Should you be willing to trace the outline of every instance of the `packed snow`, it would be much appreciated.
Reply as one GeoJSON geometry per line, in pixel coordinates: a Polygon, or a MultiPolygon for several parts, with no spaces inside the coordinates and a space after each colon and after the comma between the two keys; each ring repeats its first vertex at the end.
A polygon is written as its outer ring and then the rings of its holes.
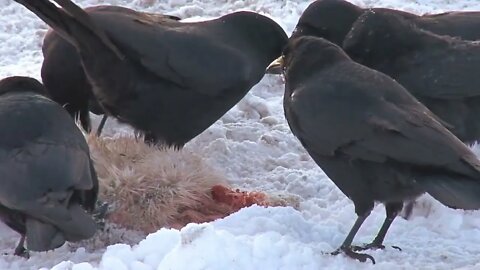
{"type": "MultiPolygon", "coordinates": [[[[419,199],[411,220],[396,219],[385,240],[386,250],[367,251],[376,258],[377,264],[362,263],[343,256],[327,255],[341,244],[356,218],[353,205],[325,175],[311,159],[290,131],[283,115],[282,99],[283,89],[281,78],[267,75],[243,100],[206,131],[188,144],[186,148],[201,152],[208,163],[223,172],[235,186],[250,190],[258,190],[295,195],[301,198],[300,210],[289,207],[249,207],[223,219],[204,224],[190,224],[181,230],[163,229],[149,235],[137,245],[117,244],[91,251],[81,247],[73,249],[67,245],[51,252],[33,253],[28,260],[11,255],[20,236],[2,224],[0,228],[0,252],[9,254],[0,257],[0,269],[31,269],[80,270],[103,269],[120,270],[135,269],[139,270],[256,269],[397,269],[480,269],[480,213],[448,209],[427,195],[419,199]],[[400,246],[402,251],[391,248],[392,245],[400,246]]],[[[290,34],[302,12],[311,1],[291,0],[170,0],[165,1],[143,0],[76,0],[83,7],[101,4],[120,5],[144,11],[171,14],[189,20],[209,19],[238,10],[252,10],[272,17],[290,34]]],[[[0,0],[0,78],[15,75],[27,75],[40,79],[40,69],[42,60],[41,45],[47,26],[26,9],[10,0],[0,0]]],[[[394,8],[416,13],[435,13],[453,10],[480,10],[480,0],[350,0],[355,4],[365,7],[370,6],[394,8]]],[[[355,238],[357,244],[371,242],[384,219],[384,207],[378,205],[355,238]]],[[[107,133],[132,132],[127,128],[110,119],[107,123],[107,133]]]]}

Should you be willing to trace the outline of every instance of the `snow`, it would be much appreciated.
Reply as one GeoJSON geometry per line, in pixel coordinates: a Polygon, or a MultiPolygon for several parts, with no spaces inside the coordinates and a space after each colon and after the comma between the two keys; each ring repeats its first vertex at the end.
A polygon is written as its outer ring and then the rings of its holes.
{"type": "MultiPolygon", "coordinates": [[[[103,269],[121,270],[126,269],[150,270],[245,269],[398,269],[480,269],[480,212],[465,211],[448,209],[428,196],[422,196],[409,222],[399,217],[393,224],[386,239],[387,249],[367,252],[376,258],[377,264],[361,263],[343,256],[332,256],[325,254],[334,250],[340,245],[356,218],[353,205],[324,174],[312,160],[291,133],[284,118],[282,104],[283,86],[280,78],[267,75],[242,101],[211,127],[185,147],[204,153],[204,158],[215,168],[222,169],[235,186],[246,188],[297,195],[302,199],[299,211],[289,207],[266,208],[255,206],[244,209],[224,219],[205,224],[190,224],[181,230],[163,229],[149,235],[137,245],[118,244],[91,251],[81,248],[72,249],[66,245],[54,251],[32,254],[28,260],[8,255],[0,256],[0,269],[31,269],[80,270],[103,269]],[[401,247],[402,251],[391,248],[390,244],[401,247]]],[[[253,10],[274,18],[290,34],[308,2],[297,0],[175,0],[164,1],[143,0],[77,0],[82,7],[107,3],[152,12],[166,13],[194,21],[210,18],[238,10],[253,10]]],[[[15,75],[27,75],[40,79],[40,69],[42,60],[41,43],[47,27],[29,11],[10,0],[0,0],[0,78],[15,75]]],[[[480,0],[350,0],[355,4],[362,6],[390,7],[417,13],[435,13],[452,10],[480,10],[480,0]]],[[[384,218],[384,208],[379,206],[372,212],[355,239],[355,243],[366,243],[373,239],[384,218]]],[[[0,224],[0,252],[11,254],[19,235],[0,224]]],[[[107,133],[130,132],[128,128],[110,120],[107,124],[107,133]]]]}

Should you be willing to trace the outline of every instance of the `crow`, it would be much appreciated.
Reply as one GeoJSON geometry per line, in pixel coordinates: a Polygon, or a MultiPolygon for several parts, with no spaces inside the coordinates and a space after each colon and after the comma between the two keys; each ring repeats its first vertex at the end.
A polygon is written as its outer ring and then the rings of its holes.
{"type": "Polygon", "coordinates": [[[472,144],[480,139],[480,122],[477,118],[480,105],[480,72],[476,67],[480,65],[480,43],[462,40],[446,36],[440,36],[419,28],[412,23],[396,15],[378,12],[370,11],[361,15],[345,38],[343,48],[352,59],[361,64],[377,70],[388,75],[397,81],[446,123],[446,125],[459,139],[468,144],[472,144]]]}
{"type": "Polygon", "coordinates": [[[69,0],[55,0],[63,9],[59,8],[48,0],[14,0],[29,9],[49,25],[59,34],[76,47],[86,75],[93,88],[94,95],[104,110],[110,115],[144,133],[146,141],[160,145],[172,146],[178,149],[209,127],[246,95],[250,88],[260,81],[268,64],[280,55],[288,39],[283,29],[271,19],[256,13],[244,11],[231,13],[213,20],[194,23],[183,23],[174,21],[168,26],[157,22],[156,18],[134,13],[128,15],[117,13],[110,16],[90,16],[69,0]],[[104,28],[97,25],[108,26],[104,28]]]}
{"type": "Polygon", "coordinates": [[[67,112],[59,105],[45,96],[47,92],[43,85],[34,78],[14,76],[0,80],[0,143],[0,172],[1,176],[0,203],[0,219],[7,225],[21,235],[21,239],[15,251],[15,255],[28,257],[28,253],[24,247],[25,238],[30,251],[47,251],[61,246],[67,241],[78,241],[92,237],[96,230],[96,224],[89,212],[94,210],[98,192],[98,181],[94,167],[89,155],[89,149],[84,137],[67,112]]]}
{"type": "Polygon", "coordinates": [[[466,11],[468,12],[448,12],[436,14],[427,14],[420,16],[403,11],[385,8],[376,8],[364,9],[344,0],[317,0],[310,4],[301,16],[292,34],[291,38],[308,35],[324,38],[340,46],[341,46],[346,35],[351,29],[353,24],[363,12],[370,10],[385,13],[398,15],[410,21],[421,28],[435,33],[441,35],[447,35],[461,38],[467,40],[476,40],[480,39],[480,12],[466,11]]]}
{"type": "MultiPolygon", "coordinates": [[[[290,38],[293,39],[302,36],[314,36],[324,38],[342,47],[345,38],[360,15],[369,10],[376,13],[393,14],[399,16],[421,28],[440,35],[446,35],[472,41],[480,39],[480,12],[448,12],[436,14],[427,14],[420,16],[406,12],[387,8],[376,8],[364,9],[344,0],[317,0],[310,4],[301,16],[290,38]]],[[[439,101],[413,94],[419,99],[431,110],[445,120],[444,124],[451,122],[445,126],[450,128],[456,125],[455,129],[450,130],[467,144],[471,144],[480,138],[480,127],[477,123],[476,113],[480,98],[467,98],[460,100],[439,101]]],[[[404,217],[408,219],[413,208],[413,204],[408,204],[404,210],[404,217]]],[[[272,67],[268,73],[276,74],[281,73],[281,69],[272,67]]],[[[382,49],[380,51],[387,51],[382,49]]]]}
{"type": "MultiPolygon", "coordinates": [[[[83,129],[89,133],[91,130],[91,124],[89,114],[90,111],[97,115],[105,113],[96,100],[89,82],[84,72],[80,58],[75,47],[63,38],[52,29],[49,29],[43,41],[42,50],[44,58],[41,70],[42,81],[51,97],[51,99],[62,105],[70,114],[74,119],[78,118],[83,129]]],[[[137,12],[127,8],[118,6],[95,6],[84,9],[91,17],[104,17],[115,16],[116,14],[146,16],[157,18],[159,23],[163,22],[167,23],[172,20],[179,21],[179,17],[167,15],[137,12]]],[[[100,135],[103,124],[97,130],[97,135],[100,135]]],[[[106,116],[103,117],[102,123],[106,122],[106,116]]],[[[109,26],[102,26],[105,28],[109,26]]]]}
{"type": "Polygon", "coordinates": [[[358,218],[342,245],[333,254],[343,254],[361,261],[369,259],[375,264],[373,256],[356,252],[367,249],[384,248],[383,241],[390,226],[406,201],[414,199],[425,192],[448,207],[468,210],[480,208],[480,162],[471,150],[439,122],[431,111],[416,99],[402,86],[387,75],[354,62],[340,47],[322,38],[304,36],[290,41],[283,54],[273,65],[282,65],[285,78],[284,111],[290,129],[313,159],[342,192],[353,201],[358,218]],[[362,246],[351,246],[354,237],[374,206],[375,202],[384,203],[386,210],[386,219],[372,243],[362,246]]]}

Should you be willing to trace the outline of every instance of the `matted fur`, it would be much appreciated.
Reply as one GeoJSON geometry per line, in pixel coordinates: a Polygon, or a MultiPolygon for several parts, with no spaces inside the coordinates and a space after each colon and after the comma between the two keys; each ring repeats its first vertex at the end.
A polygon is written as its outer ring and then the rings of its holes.
{"type": "Polygon", "coordinates": [[[211,186],[227,184],[225,178],[215,171],[203,161],[199,155],[185,150],[176,151],[171,149],[162,149],[145,144],[144,142],[133,137],[125,136],[115,138],[97,137],[92,134],[87,135],[87,139],[100,183],[100,199],[114,205],[114,210],[108,219],[127,228],[147,232],[153,232],[162,227],[181,227],[190,222],[198,222],[209,221],[221,215],[216,212],[228,211],[225,206],[218,205],[211,198],[211,186]]]}

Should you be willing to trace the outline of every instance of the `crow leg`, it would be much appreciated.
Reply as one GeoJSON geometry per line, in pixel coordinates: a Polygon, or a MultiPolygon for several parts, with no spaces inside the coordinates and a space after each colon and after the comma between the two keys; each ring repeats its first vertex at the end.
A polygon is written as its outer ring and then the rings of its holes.
{"type": "Polygon", "coordinates": [[[109,208],[110,205],[106,202],[103,202],[99,200],[97,200],[95,208],[92,212],[92,217],[97,225],[98,229],[103,230],[105,227],[105,221],[108,216],[111,212],[109,208]]]}
{"type": "Polygon", "coordinates": [[[78,117],[80,121],[80,123],[83,129],[88,133],[90,133],[91,129],[91,125],[89,113],[88,109],[85,105],[78,113],[78,117]]]}
{"type": "Polygon", "coordinates": [[[369,216],[370,212],[367,212],[366,214],[358,216],[356,221],[355,222],[346,238],[340,247],[335,251],[330,254],[335,255],[337,255],[341,253],[345,254],[347,256],[365,263],[369,258],[371,260],[373,264],[375,264],[375,260],[372,256],[367,254],[357,253],[353,250],[351,245],[355,236],[363,223],[366,219],[369,216]]]}
{"type": "MultiPolygon", "coordinates": [[[[393,222],[396,217],[402,209],[403,205],[403,202],[400,203],[388,203],[385,205],[386,213],[386,217],[382,226],[374,240],[370,243],[362,246],[353,246],[353,250],[360,251],[370,249],[383,249],[386,247],[382,244],[389,228],[393,222]]],[[[394,246],[392,247],[401,251],[400,247],[394,246]]]]}
{"type": "Polygon", "coordinates": [[[100,136],[105,124],[108,117],[107,114],[104,114],[98,127],[96,132],[96,136],[98,137],[100,136]]]}
{"type": "Polygon", "coordinates": [[[414,207],[416,202],[415,200],[410,200],[412,201],[407,201],[404,207],[403,208],[403,215],[401,215],[405,220],[409,220],[412,214],[413,210],[414,207]]]}
{"type": "Polygon", "coordinates": [[[26,258],[27,259],[29,258],[29,254],[27,248],[26,250],[24,246],[25,240],[25,234],[22,234],[21,238],[16,248],[15,247],[14,255],[26,258]]]}

